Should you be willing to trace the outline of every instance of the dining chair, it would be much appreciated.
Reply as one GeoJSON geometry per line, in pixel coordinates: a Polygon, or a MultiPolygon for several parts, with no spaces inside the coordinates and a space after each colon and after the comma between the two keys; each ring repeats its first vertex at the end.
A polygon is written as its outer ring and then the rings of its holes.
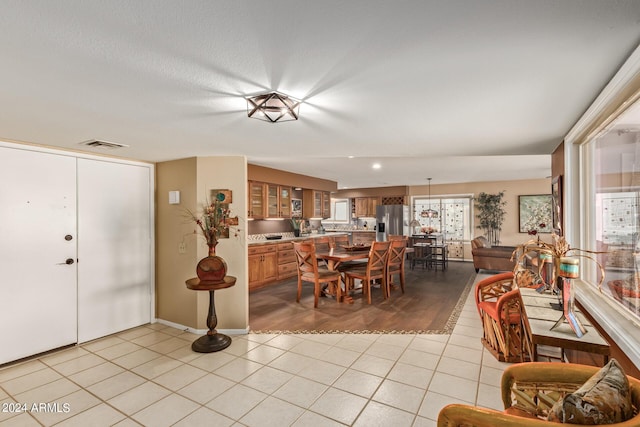
{"type": "Polygon", "coordinates": [[[322,237],[314,238],[313,241],[318,252],[324,252],[328,251],[331,247],[330,243],[330,239],[327,235],[326,237],[322,237]]]}
{"type": "Polygon", "coordinates": [[[375,280],[380,280],[384,298],[386,299],[388,295],[387,282],[387,271],[386,267],[387,259],[389,253],[390,241],[383,242],[373,242],[369,252],[369,256],[366,265],[362,266],[357,266],[344,271],[345,277],[345,288],[347,293],[354,288],[354,282],[357,278],[362,281],[363,296],[366,295],[368,304],[371,304],[371,283],[375,280]]]}
{"type": "MultiPolygon", "coordinates": [[[[332,247],[330,239],[327,235],[326,237],[320,237],[312,239],[315,246],[317,252],[328,252],[332,247]]],[[[320,267],[329,267],[325,260],[320,260],[318,263],[320,267]]]]}
{"type": "Polygon", "coordinates": [[[431,251],[430,255],[428,259],[429,267],[433,267],[436,271],[439,265],[441,267],[443,272],[448,266],[448,246],[444,244],[435,244],[431,246],[431,251]]]}
{"type": "Polygon", "coordinates": [[[319,268],[317,259],[315,246],[313,242],[293,242],[295,252],[297,261],[298,279],[297,297],[296,302],[300,302],[303,281],[314,283],[314,308],[317,308],[322,284],[330,284],[335,282],[336,301],[340,302],[341,296],[341,275],[338,271],[333,271],[323,268],[319,268]]]}
{"type": "Polygon", "coordinates": [[[388,238],[389,241],[403,240],[407,240],[407,236],[401,235],[389,235],[388,238]]]}
{"type": "Polygon", "coordinates": [[[407,248],[407,243],[406,239],[399,239],[397,240],[391,240],[387,262],[387,270],[388,296],[390,296],[390,290],[395,287],[393,280],[393,275],[398,275],[402,292],[404,295],[405,289],[405,274],[404,270],[405,266],[405,252],[407,248]]]}
{"type": "Polygon", "coordinates": [[[485,278],[477,283],[475,287],[475,294],[476,306],[483,325],[483,334],[481,341],[485,348],[500,361],[512,363],[523,361],[526,353],[523,349],[525,339],[521,318],[523,310],[519,290],[513,286],[514,274],[510,271],[485,278]]]}
{"type": "Polygon", "coordinates": [[[338,235],[333,237],[333,244],[334,248],[349,245],[349,236],[345,234],[343,235],[338,235]]]}
{"type": "Polygon", "coordinates": [[[412,246],[414,250],[413,255],[411,259],[411,269],[413,269],[417,263],[422,263],[424,269],[425,267],[429,267],[432,254],[432,247],[428,244],[426,239],[422,238],[415,239],[413,238],[412,246]]]}

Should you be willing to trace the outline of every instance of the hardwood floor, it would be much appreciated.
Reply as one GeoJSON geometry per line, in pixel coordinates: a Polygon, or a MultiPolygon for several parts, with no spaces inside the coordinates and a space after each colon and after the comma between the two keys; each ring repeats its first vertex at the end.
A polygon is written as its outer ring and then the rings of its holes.
{"type": "Polygon", "coordinates": [[[449,323],[462,296],[461,307],[475,277],[473,263],[449,261],[449,268],[445,271],[427,270],[418,265],[413,271],[406,265],[406,279],[405,294],[398,288],[392,291],[390,299],[384,300],[380,288],[372,288],[372,304],[368,305],[359,292],[355,294],[353,304],[338,303],[331,297],[321,298],[317,309],[313,309],[313,285],[303,283],[303,291],[300,303],[296,303],[297,277],[249,293],[250,312],[249,321],[251,331],[315,331],[319,332],[394,331],[404,331],[442,333],[449,332],[454,325],[457,315],[453,317],[454,324],[449,323]]]}

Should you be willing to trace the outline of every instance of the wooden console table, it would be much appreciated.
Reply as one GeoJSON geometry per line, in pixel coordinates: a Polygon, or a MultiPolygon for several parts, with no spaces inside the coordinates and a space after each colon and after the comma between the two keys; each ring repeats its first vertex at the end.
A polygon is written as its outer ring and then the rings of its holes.
{"type": "Polygon", "coordinates": [[[563,312],[554,308],[559,302],[557,296],[551,294],[547,291],[539,294],[535,289],[527,288],[520,288],[520,292],[524,306],[523,322],[529,323],[522,325],[530,332],[531,346],[531,360],[536,362],[538,354],[537,347],[543,345],[560,348],[562,352],[561,356],[564,361],[564,350],[568,349],[603,355],[605,365],[610,355],[610,347],[606,340],[602,337],[594,326],[590,324],[580,312],[576,312],[587,332],[582,337],[578,338],[569,325],[565,322],[552,330],[554,325],[563,314],[563,312]]]}
{"type": "Polygon", "coordinates": [[[202,281],[198,278],[192,278],[186,281],[186,285],[188,289],[199,291],[209,291],[209,307],[207,319],[207,326],[210,328],[207,334],[199,338],[192,343],[192,350],[196,352],[207,353],[219,351],[228,347],[231,343],[231,339],[228,335],[221,334],[216,331],[217,322],[217,318],[215,310],[214,294],[216,290],[228,288],[235,285],[236,281],[236,277],[230,276],[225,276],[223,280],[214,282],[206,281],[202,281]]]}

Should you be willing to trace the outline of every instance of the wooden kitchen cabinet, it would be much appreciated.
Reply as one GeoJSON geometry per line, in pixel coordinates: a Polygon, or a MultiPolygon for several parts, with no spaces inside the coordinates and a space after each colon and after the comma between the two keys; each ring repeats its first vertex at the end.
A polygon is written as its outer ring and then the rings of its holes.
{"type": "Polygon", "coordinates": [[[278,186],[278,192],[279,214],[279,218],[291,218],[292,214],[292,190],[290,186],[278,186]]]}
{"type": "Polygon", "coordinates": [[[309,189],[310,190],[304,190],[303,195],[303,218],[328,218],[331,216],[330,207],[330,193],[326,191],[313,190],[309,189]]]}
{"type": "Polygon", "coordinates": [[[248,218],[260,219],[264,218],[266,213],[265,192],[265,184],[261,182],[249,181],[248,184],[248,218]]]}
{"type": "Polygon", "coordinates": [[[328,192],[323,192],[322,218],[330,218],[331,216],[331,200],[330,193],[328,192]]]}
{"type": "Polygon", "coordinates": [[[378,204],[378,197],[360,197],[355,199],[355,214],[357,218],[365,217],[369,217],[376,218],[376,208],[378,204]]]}
{"type": "Polygon", "coordinates": [[[277,279],[278,273],[277,248],[275,244],[264,244],[266,245],[250,246],[248,250],[249,289],[254,289],[277,279]]]}
{"type": "Polygon", "coordinates": [[[250,181],[248,185],[249,189],[249,206],[248,217],[256,219],[271,218],[291,218],[291,187],[259,182],[250,181]]]}
{"type": "MultiPolygon", "coordinates": [[[[253,290],[281,280],[292,278],[297,276],[297,262],[292,241],[280,242],[276,241],[262,244],[249,245],[248,252],[249,276],[249,291],[253,290]]],[[[314,238],[325,239],[329,240],[331,246],[340,246],[349,244],[349,239],[346,234],[336,235],[337,236],[319,235],[314,238]]],[[[363,243],[369,243],[375,239],[375,233],[363,233],[363,243]]],[[[301,238],[297,241],[302,241],[305,239],[301,238]]]]}
{"type": "Polygon", "coordinates": [[[285,242],[277,244],[278,276],[278,280],[280,280],[296,276],[297,272],[296,258],[295,253],[292,242],[285,242]]]}

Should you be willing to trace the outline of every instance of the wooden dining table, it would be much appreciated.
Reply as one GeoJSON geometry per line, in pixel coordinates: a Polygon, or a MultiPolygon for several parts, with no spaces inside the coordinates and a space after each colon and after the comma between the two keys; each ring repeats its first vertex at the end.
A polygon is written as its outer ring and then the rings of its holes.
{"type": "MultiPolygon", "coordinates": [[[[344,262],[360,260],[367,260],[369,256],[369,252],[370,246],[366,246],[361,248],[357,248],[353,250],[348,250],[342,247],[332,248],[327,251],[322,251],[316,252],[316,258],[327,261],[328,270],[336,271],[339,265],[344,262]]],[[[353,303],[353,299],[344,291],[342,302],[353,303]]],[[[335,296],[335,290],[331,290],[327,289],[328,293],[335,296]]]]}
{"type": "Polygon", "coordinates": [[[361,249],[355,250],[347,250],[343,248],[332,248],[327,251],[322,251],[316,252],[316,258],[326,260],[329,270],[336,270],[339,265],[344,262],[368,259],[370,246],[365,246],[361,249]]]}

